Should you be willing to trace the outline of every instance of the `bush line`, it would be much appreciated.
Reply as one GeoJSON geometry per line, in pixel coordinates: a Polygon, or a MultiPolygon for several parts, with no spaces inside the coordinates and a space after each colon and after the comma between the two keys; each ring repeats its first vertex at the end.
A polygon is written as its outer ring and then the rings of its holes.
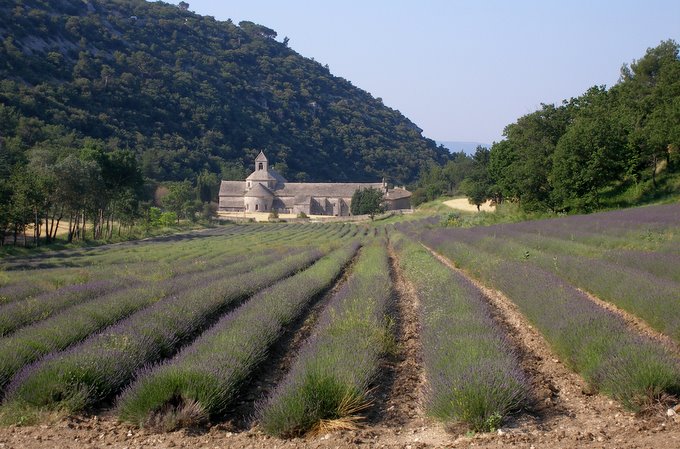
{"type": "MultiPolygon", "coordinates": [[[[500,228],[492,230],[494,237],[488,237],[488,230],[462,230],[455,232],[456,238],[467,242],[483,250],[494,254],[506,260],[515,260],[519,263],[528,262],[553,273],[573,285],[591,293],[603,300],[611,303],[646,321],[650,326],[680,342],[680,283],[658,277],[648,272],[593,257],[580,257],[557,251],[554,246],[555,242],[550,239],[544,242],[536,237],[530,237],[509,232],[500,228]],[[551,249],[541,249],[549,244],[551,249]]],[[[659,254],[655,259],[673,264],[674,259],[669,255],[659,254]]]]}
{"type": "Polygon", "coordinates": [[[282,437],[292,437],[327,428],[352,427],[359,416],[370,404],[370,386],[378,370],[379,360],[392,343],[386,311],[387,304],[392,293],[389,267],[385,241],[380,239],[363,248],[348,280],[333,297],[321,316],[316,331],[305,344],[291,370],[269,399],[258,406],[261,425],[266,433],[282,437]]]}
{"type": "MultiPolygon", "coordinates": [[[[0,339],[0,394],[16,372],[26,365],[49,353],[64,349],[95,332],[124,318],[154,303],[165,296],[179,293],[195,285],[204,286],[221,278],[237,276],[258,266],[265,265],[284,254],[280,249],[258,256],[245,255],[229,259],[229,263],[204,272],[195,272],[184,267],[189,273],[166,279],[164,274],[150,272],[146,276],[159,279],[135,285],[128,285],[119,290],[81,304],[73,306],[45,320],[20,329],[8,336],[0,339]]],[[[302,251],[290,250],[288,254],[297,254],[302,251]]]]}
{"type": "Polygon", "coordinates": [[[294,255],[249,273],[227,278],[217,276],[215,281],[206,286],[201,284],[187,285],[188,290],[184,294],[164,299],[99,334],[93,336],[65,352],[52,355],[22,370],[9,385],[5,402],[13,403],[11,408],[30,408],[63,409],[70,412],[80,411],[116,394],[129,382],[135,371],[145,365],[172,355],[178,347],[194,336],[209,320],[240,300],[273,282],[306,267],[322,255],[319,251],[310,251],[294,255]]]}
{"type": "Polygon", "coordinates": [[[288,325],[303,313],[312,299],[331,286],[356,252],[359,244],[355,242],[344,246],[321,259],[309,268],[279,282],[255,295],[246,303],[223,318],[209,331],[171,360],[140,376],[119,398],[117,408],[120,419],[142,426],[150,424],[168,430],[197,424],[223,413],[226,407],[238,392],[238,388],[259,364],[266,359],[268,349],[283,333],[288,325]]]}
{"type": "Polygon", "coordinates": [[[429,385],[426,411],[442,421],[459,421],[467,423],[473,431],[495,431],[509,414],[520,409],[527,402],[528,384],[524,374],[519,368],[519,363],[503,332],[492,319],[489,307],[480,291],[466,279],[442,264],[420,245],[398,234],[393,241],[399,254],[399,264],[407,280],[414,286],[420,300],[421,336],[424,368],[429,385]]]}
{"type": "Polygon", "coordinates": [[[446,238],[446,233],[434,232],[425,232],[422,236],[424,242],[510,297],[528,319],[540,330],[552,347],[565,363],[585,378],[591,386],[618,400],[630,410],[639,411],[680,392],[680,361],[660,345],[629,330],[621,318],[595,305],[586,295],[555,275],[532,264],[501,259],[478,248],[446,238]]]}

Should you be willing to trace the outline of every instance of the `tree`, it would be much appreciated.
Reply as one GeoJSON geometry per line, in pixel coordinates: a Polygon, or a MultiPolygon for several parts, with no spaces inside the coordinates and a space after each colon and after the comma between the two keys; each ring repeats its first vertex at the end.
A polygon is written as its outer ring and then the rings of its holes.
{"type": "Polygon", "coordinates": [[[352,197],[350,211],[352,215],[369,215],[372,221],[376,214],[384,212],[385,209],[383,199],[383,192],[372,187],[364,189],[359,189],[355,191],[352,197]]]}
{"type": "Polygon", "coordinates": [[[620,115],[625,121],[629,134],[628,145],[633,153],[629,161],[629,172],[639,177],[647,170],[656,188],[656,173],[659,161],[663,158],[670,162],[669,145],[680,144],[680,128],[678,111],[680,91],[680,46],[673,40],[662,41],[656,48],[649,48],[642,58],[622,67],[620,83],[614,88],[621,97],[620,115]]]}
{"type": "Polygon", "coordinates": [[[478,146],[472,159],[473,163],[469,174],[463,182],[462,189],[471,204],[474,204],[480,211],[480,206],[491,196],[492,184],[491,178],[489,172],[490,150],[484,147],[478,146]]]}
{"type": "Polygon", "coordinates": [[[165,209],[176,214],[178,224],[180,218],[185,218],[194,219],[196,210],[195,192],[189,181],[183,181],[181,182],[166,183],[169,191],[167,195],[163,197],[162,204],[165,209]]]}
{"type": "Polygon", "coordinates": [[[274,30],[265,26],[249,21],[242,21],[238,24],[244,31],[255,34],[259,35],[266,38],[273,39],[277,37],[277,32],[274,30]]]}
{"type": "Polygon", "coordinates": [[[610,95],[603,86],[595,86],[579,99],[579,110],[576,118],[559,141],[553,156],[553,165],[551,175],[554,203],[563,208],[571,208],[581,211],[591,211],[599,206],[599,194],[601,189],[620,179],[625,171],[625,133],[620,124],[613,116],[610,95]]]}
{"type": "Polygon", "coordinates": [[[203,170],[197,178],[197,188],[200,201],[204,203],[214,202],[218,201],[218,197],[220,185],[220,180],[217,174],[208,172],[207,170],[203,170]]]}

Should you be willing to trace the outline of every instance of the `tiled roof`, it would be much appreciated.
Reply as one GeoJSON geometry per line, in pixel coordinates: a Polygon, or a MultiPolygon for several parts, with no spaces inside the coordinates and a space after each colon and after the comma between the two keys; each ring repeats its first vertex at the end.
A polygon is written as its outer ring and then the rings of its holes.
{"type": "Polygon", "coordinates": [[[275,196],[268,188],[264,186],[260,183],[256,183],[250,190],[246,192],[245,197],[267,198],[275,196]]]}
{"type": "Polygon", "coordinates": [[[290,183],[286,182],[281,189],[275,190],[275,195],[279,197],[302,197],[307,196],[312,197],[347,198],[351,198],[356,190],[371,187],[378,189],[382,189],[382,183],[290,183]]]}
{"type": "Polygon", "coordinates": [[[269,171],[265,170],[256,170],[245,179],[248,181],[255,181],[253,182],[262,181],[276,181],[276,179],[269,171]]]}
{"type": "Polygon", "coordinates": [[[243,196],[246,190],[246,181],[222,181],[220,186],[219,196],[243,196]]]}
{"type": "MultiPolygon", "coordinates": [[[[277,182],[277,187],[283,187],[271,190],[256,181],[249,180],[256,183],[250,191],[246,194],[246,181],[222,181],[219,193],[220,197],[235,197],[242,198],[246,195],[253,197],[265,197],[274,196],[282,199],[285,203],[304,204],[309,203],[310,198],[351,198],[356,190],[371,187],[382,191],[383,183],[301,183],[277,182]]],[[[388,201],[411,197],[411,192],[401,188],[389,189],[385,197],[388,201]]],[[[273,173],[281,177],[276,172],[270,170],[269,175],[273,173]]]]}
{"type": "Polygon", "coordinates": [[[311,202],[311,196],[307,195],[298,195],[294,197],[294,204],[299,205],[310,204],[311,202]]]}
{"type": "Polygon", "coordinates": [[[390,189],[385,196],[386,199],[391,200],[395,200],[399,199],[408,198],[412,196],[411,192],[401,188],[393,188],[395,189],[390,189]]]}
{"type": "Polygon", "coordinates": [[[279,173],[272,169],[266,170],[257,170],[250,174],[246,179],[248,181],[275,181],[278,183],[284,183],[287,181],[279,173]]]}

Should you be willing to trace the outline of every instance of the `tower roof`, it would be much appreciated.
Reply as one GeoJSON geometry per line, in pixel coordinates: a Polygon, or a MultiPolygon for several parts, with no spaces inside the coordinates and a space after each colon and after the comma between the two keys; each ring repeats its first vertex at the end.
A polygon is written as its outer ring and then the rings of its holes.
{"type": "Polygon", "coordinates": [[[255,162],[267,162],[267,159],[263,152],[264,151],[260,151],[260,152],[257,157],[256,156],[255,162]]]}
{"type": "Polygon", "coordinates": [[[266,198],[270,198],[274,196],[272,192],[268,188],[264,186],[260,183],[257,183],[243,196],[247,197],[266,198]]]}
{"type": "Polygon", "coordinates": [[[250,174],[246,179],[248,181],[277,181],[277,179],[270,171],[266,170],[257,170],[250,174]]]}

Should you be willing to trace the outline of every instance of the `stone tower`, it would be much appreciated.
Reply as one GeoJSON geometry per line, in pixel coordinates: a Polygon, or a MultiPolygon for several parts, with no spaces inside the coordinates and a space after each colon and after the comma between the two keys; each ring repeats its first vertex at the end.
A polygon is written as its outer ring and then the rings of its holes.
{"type": "Polygon", "coordinates": [[[255,162],[255,172],[259,171],[260,170],[268,171],[268,161],[266,157],[263,152],[264,151],[260,151],[259,155],[256,157],[255,162]]]}

